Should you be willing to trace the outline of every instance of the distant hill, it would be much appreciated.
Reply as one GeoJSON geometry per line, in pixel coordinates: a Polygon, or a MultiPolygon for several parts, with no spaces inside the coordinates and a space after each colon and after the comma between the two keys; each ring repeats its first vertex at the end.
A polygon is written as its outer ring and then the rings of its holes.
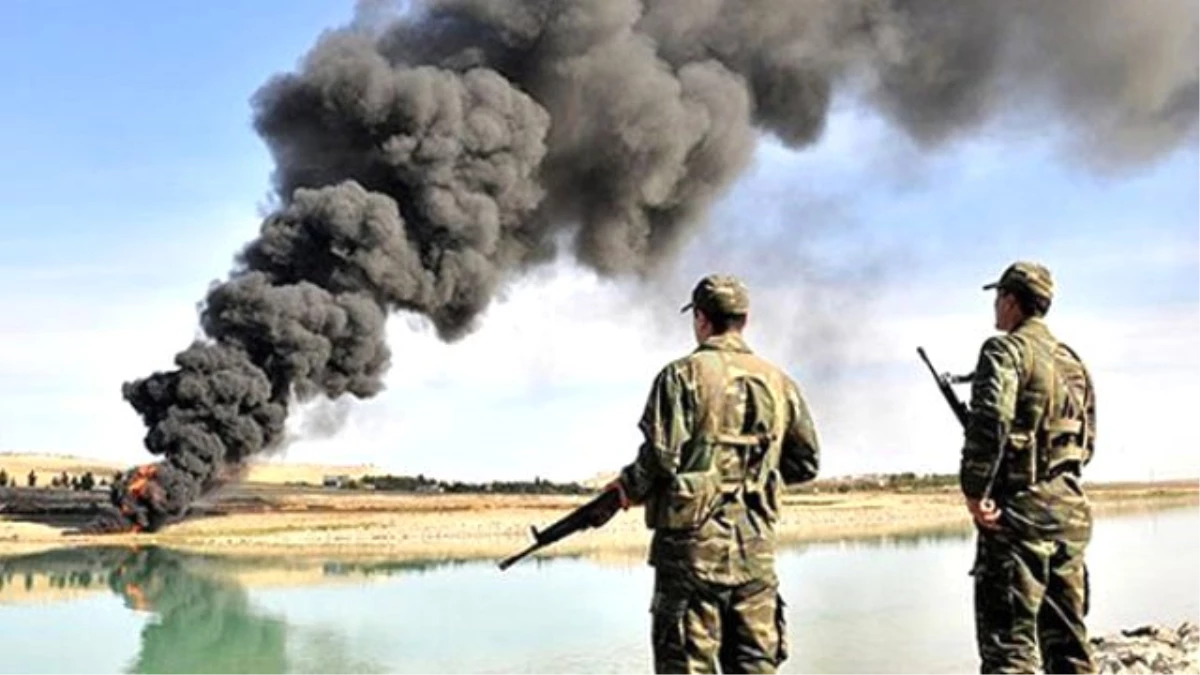
{"type": "Polygon", "coordinates": [[[252,464],[245,479],[249,482],[276,484],[293,483],[305,483],[320,485],[324,476],[346,476],[351,479],[360,480],[365,475],[380,475],[388,472],[373,465],[367,464],[344,465],[305,463],[291,463],[271,460],[252,464]]]}
{"type": "Polygon", "coordinates": [[[25,478],[31,469],[39,475],[39,484],[46,484],[51,476],[65,472],[69,475],[80,475],[89,471],[98,477],[110,477],[116,472],[128,468],[121,464],[104,460],[61,454],[43,454],[2,452],[0,456],[0,468],[17,479],[22,486],[25,478]]]}
{"type": "MultiPolygon", "coordinates": [[[[0,452],[0,467],[22,484],[31,469],[39,475],[39,484],[46,485],[51,477],[65,472],[70,476],[81,475],[89,471],[98,477],[111,477],[115,472],[127,470],[132,464],[61,454],[22,453],[0,452]]],[[[364,475],[386,473],[370,464],[344,465],[304,463],[291,463],[272,459],[252,464],[246,477],[246,481],[272,484],[299,483],[321,484],[323,477],[343,475],[358,480],[364,475]]]]}

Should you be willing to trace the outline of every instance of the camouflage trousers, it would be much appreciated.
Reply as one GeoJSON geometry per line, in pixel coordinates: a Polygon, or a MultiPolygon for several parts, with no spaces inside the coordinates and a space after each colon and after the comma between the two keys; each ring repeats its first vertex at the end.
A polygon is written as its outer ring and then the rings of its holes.
{"type": "Polygon", "coordinates": [[[659,570],[656,575],[652,607],[652,637],[655,671],[659,673],[716,673],[718,666],[723,673],[774,673],[787,656],[785,605],[778,591],[776,579],[757,580],[738,586],[728,586],[704,582],[685,572],[674,570],[659,570]]]}
{"type": "Polygon", "coordinates": [[[976,632],[983,673],[1033,673],[1043,666],[1046,673],[1095,673],[1096,668],[1084,621],[1087,610],[1089,590],[1084,556],[1087,540],[1021,539],[1008,534],[981,531],[978,538],[976,562],[974,567],[976,632]]]}

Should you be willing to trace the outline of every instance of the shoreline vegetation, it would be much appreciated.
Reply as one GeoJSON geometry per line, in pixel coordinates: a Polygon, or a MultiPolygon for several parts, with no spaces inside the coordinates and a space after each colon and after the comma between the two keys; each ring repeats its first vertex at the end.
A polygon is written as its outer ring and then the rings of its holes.
{"type": "MultiPolygon", "coordinates": [[[[306,478],[294,466],[282,465],[275,481],[265,468],[255,467],[246,479],[211,496],[199,514],[155,533],[65,536],[91,518],[86,514],[46,516],[13,513],[14,492],[31,493],[27,488],[7,489],[9,505],[0,503],[0,556],[19,555],[48,549],[82,546],[161,546],[187,551],[236,555],[276,555],[349,559],[446,560],[500,559],[531,544],[530,526],[545,527],[589,499],[600,482],[557,484],[535,479],[532,484],[506,483],[501,490],[478,492],[437,489],[438,481],[390,476],[390,484],[404,490],[350,489],[346,476],[361,488],[363,476],[383,474],[372,467],[360,467],[356,476],[332,467],[313,467],[306,478]]],[[[971,525],[953,476],[900,475],[824,480],[787,493],[777,533],[782,544],[929,533],[967,532],[971,525]]],[[[1200,485],[1194,479],[1162,482],[1097,483],[1086,486],[1097,516],[1200,505],[1200,485]]],[[[644,559],[650,534],[644,527],[640,508],[621,513],[602,529],[581,532],[535,555],[580,555],[626,562],[644,559]]],[[[108,494],[100,489],[71,498],[106,504],[108,494]]],[[[8,464],[20,472],[13,455],[0,455],[0,468],[8,464]]]]}

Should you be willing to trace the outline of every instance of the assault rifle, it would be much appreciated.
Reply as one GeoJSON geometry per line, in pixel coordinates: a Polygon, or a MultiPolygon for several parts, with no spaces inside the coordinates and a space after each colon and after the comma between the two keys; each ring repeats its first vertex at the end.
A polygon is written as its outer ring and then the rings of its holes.
{"type": "MultiPolygon", "coordinates": [[[[917,347],[917,352],[932,374],[942,394],[965,431],[968,424],[969,414],[968,408],[958,397],[952,388],[951,384],[962,384],[970,382],[974,379],[974,373],[956,376],[947,373],[939,374],[930,361],[923,347],[917,347]]],[[[997,454],[997,458],[989,470],[989,477],[981,501],[989,501],[1006,453],[1002,451],[997,454]]],[[[1003,429],[998,428],[996,433],[999,440],[1004,438],[1003,429]]]]}
{"type": "Polygon", "coordinates": [[[968,410],[966,405],[961,401],[950,385],[968,382],[973,378],[973,373],[965,376],[953,376],[949,374],[939,374],[929,360],[923,347],[917,347],[917,352],[932,374],[943,396],[960,423],[965,428],[968,423],[968,410]]]}
{"type": "Polygon", "coordinates": [[[518,561],[544,547],[548,546],[581,530],[597,527],[604,523],[599,520],[604,516],[614,514],[621,507],[621,495],[618,490],[608,489],[543,530],[539,530],[535,527],[530,528],[535,541],[529,547],[499,563],[499,569],[505,570],[518,561]]]}

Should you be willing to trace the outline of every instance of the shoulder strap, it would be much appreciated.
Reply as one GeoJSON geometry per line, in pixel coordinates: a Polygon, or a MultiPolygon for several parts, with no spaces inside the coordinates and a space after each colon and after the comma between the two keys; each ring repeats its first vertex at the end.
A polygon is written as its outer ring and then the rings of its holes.
{"type": "Polygon", "coordinates": [[[716,435],[720,430],[720,418],[724,398],[725,362],[719,351],[699,351],[692,358],[695,368],[698,399],[697,432],[704,435],[716,435]]]}
{"type": "Polygon", "coordinates": [[[1058,342],[1058,346],[1064,349],[1074,360],[1083,374],[1086,390],[1082,401],[1076,399],[1074,393],[1070,387],[1066,387],[1068,394],[1071,398],[1073,403],[1081,413],[1081,418],[1079,422],[1079,431],[1082,447],[1090,454],[1092,450],[1094,430],[1090,424],[1090,412],[1094,405],[1094,385],[1090,373],[1085,364],[1076,351],[1064,342],[1058,342]]]}

